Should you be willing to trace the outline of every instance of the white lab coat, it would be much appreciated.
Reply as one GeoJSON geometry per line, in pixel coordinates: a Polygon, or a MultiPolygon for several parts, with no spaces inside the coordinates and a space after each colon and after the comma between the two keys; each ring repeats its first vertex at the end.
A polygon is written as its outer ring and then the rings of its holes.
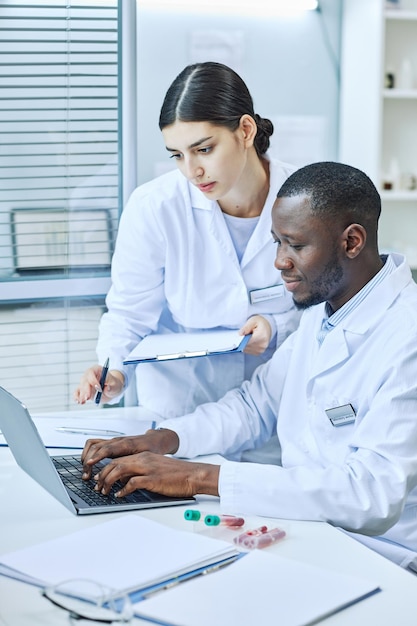
{"type": "Polygon", "coordinates": [[[128,378],[132,376],[132,366],[123,366],[123,360],[142,338],[153,332],[195,331],[205,329],[239,329],[252,314],[266,315],[277,332],[265,354],[258,358],[240,354],[182,360],[166,363],[137,365],[137,386],[139,403],[165,417],[172,417],[192,411],[201,402],[216,400],[251,376],[257,366],[271,357],[275,349],[298,325],[299,317],[291,297],[282,284],[281,296],[250,305],[249,295],[251,291],[283,283],[280,274],[274,267],[275,249],[271,234],[271,211],[278,189],[294,168],[277,161],[270,161],[270,191],[258,223],[250,239],[240,265],[222,213],[217,203],[209,200],[177,170],[148,182],[134,191],[122,215],[112,267],[112,285],[107,298],[108,312],[101,319],[97,352],[101,362],[110,356],[110,367],[123,371],[128,378]]]}
{"type": "Polygon", "coordinates": [[[292,519],[325,521],[351,532],[364,543],[406,567],[412,561],[417,565],[417,286],[412,279],[410,270],[401,255],[392,255],[397,269],[372,290],[366,298],[345,320],[326,335],[320,348],[316,339],[324,313],[324,304],[305,310],[298,330],[289,337],[267,364],[258,368],[251,381],[243,384],[241,389],[229,392],[220,402],[199,407],[194,414],[166,422],[165,426],[176,431],[180,438],[179,456],[191,457],[214,452],[229,454],[265,440],[276,426],[282,450],[282,467],[226,461],[221,467],[219,488],[223,510],[228,513],[249,513],[292,519]],[[356,423],[337,427],[332,425],[324,410],[352,403],[356,413],[356,423]]]}

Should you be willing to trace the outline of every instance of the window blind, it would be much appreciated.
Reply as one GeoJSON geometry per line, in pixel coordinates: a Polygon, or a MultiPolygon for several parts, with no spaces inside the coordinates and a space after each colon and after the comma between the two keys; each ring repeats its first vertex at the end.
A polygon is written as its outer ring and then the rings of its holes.
{"type": "Polygon", "coordinates": [[[79,381],[81,374],[87,367],[96,362],[95,347],[98,323],[103,310],[102,303],[91,301],[87,303],[65,300],[58,301],[39,302],[22,305],[3,305],[0,310],[0,326],[2,338],[0,345],[0,384],[26,404],[31,412],[39,412],[72,409],[77,409],[72,398],[72,393],[79,381]]]}
{"type": "Polygon", "coordinates": [[[98,321],[104,309],[104,297],[109,285],[110,266],[121,203],[120,182],[121,163],[119,76],[120,59],[119,40],[119,9],[117,0],[20,2],[0,0],[0,330],[1,338],[0,383],[36,411],[73,408],[72,392],[84,369],[96,361],[95,349],[98,321]]]}

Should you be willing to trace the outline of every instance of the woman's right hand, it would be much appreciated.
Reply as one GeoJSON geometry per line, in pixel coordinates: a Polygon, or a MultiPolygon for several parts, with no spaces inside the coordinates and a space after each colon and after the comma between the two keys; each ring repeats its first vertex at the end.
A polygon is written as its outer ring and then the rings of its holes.
{"type": "Polygon", "coordinates": [[[89,400],[94,399],[97,391],[102,391],[101,402],[108,402],[121,394],[123,390],[125,381],[123,373],[118,370],[110,370],[107,374],[106,380],[102,390],[100,386],[100,380],[103,368],[101,364],[96,364],[86,370],[82,377],[80,382],[73,395],[74,400],[79,404],[84,404],[89,400]]]}

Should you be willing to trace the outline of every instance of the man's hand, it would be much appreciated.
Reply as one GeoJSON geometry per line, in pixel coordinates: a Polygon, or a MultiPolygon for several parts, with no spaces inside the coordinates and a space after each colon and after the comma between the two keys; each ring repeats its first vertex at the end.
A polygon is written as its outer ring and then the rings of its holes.
{"type": "Polygon", "coordinates": [[[168,429],[162,429],[158,430],[148,430],[144,435],[116,437],[109,440],[97,439],[88,439],[81,455],[81,460],[83,464],[83,473],[82,477],[85,481],[91,478],[93,465],[99,461],[108,458],[114,459],[121,457],[129,458],[129,456],[146,451],[150,451],[159,455],[172,454],[178,450],[179,444],[179,439],[175,432],[168,429]]]}
{"type": "Polygon", "coordinates": [[[269,345],[272,335],[271,327],[268,321],[260,315],[254,315],[248,319],[244,326],[239,330],[240,334],[245,335],[251,334],[252,335],[244,350],[245,353],[257,356],[263,353],[269,345]]]}
{"type": "Polygon", "coordinates": [[[119,497],[123,497],[140,488],[144,488],[148,490],[170,496],[191,496],[201,493],[212,495],[218,495],[219,466],[203,463],[198,463],[175,459],[151,452],[143,452],[112,460],[93,478],[97,481],[96,490],[107,495],[115,481],[120,480],[124,485],[122,489],[115,494],[119,497]]]}
{"type": "Polygon", "coordinates": [[[101,402],[107,402],[120,395],[123,390],[125,381],[123,373],[118,370],[110,370],[107,374],[106,381],[102,390],[100,386],[100,380],[103,367],[97,363],[85,371],[77,388],[74,392],[73,397],[78,404],[84,404],[89,400],[93,399],[97,391],[102,391],[101,402]]]}

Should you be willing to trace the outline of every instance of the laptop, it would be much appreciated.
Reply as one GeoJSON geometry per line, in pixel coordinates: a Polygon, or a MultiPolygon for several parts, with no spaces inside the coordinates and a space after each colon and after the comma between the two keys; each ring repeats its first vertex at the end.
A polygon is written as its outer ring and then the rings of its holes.
{"type": "MultiPolygon", "coordinates": [[[[81,479],[82,472],[81,455],[50,456],[25,405],[0,386],[0,429],[18,465],[32,478],[62,504],[74,514],[81,515],[143,509],[185,504],[196,501],[194,497],[173,497],[142,490],[138,490],[123,498],[116,498],[114,494],[122,485],[115,483],[108,497],[93,490],[95,484],[94,480],[85,481],[81,479]]],[[[94,467],[99,471],[100,463],[94,467]]],[[[101,466],[105,466],[105,460],[101,466]]]]}

